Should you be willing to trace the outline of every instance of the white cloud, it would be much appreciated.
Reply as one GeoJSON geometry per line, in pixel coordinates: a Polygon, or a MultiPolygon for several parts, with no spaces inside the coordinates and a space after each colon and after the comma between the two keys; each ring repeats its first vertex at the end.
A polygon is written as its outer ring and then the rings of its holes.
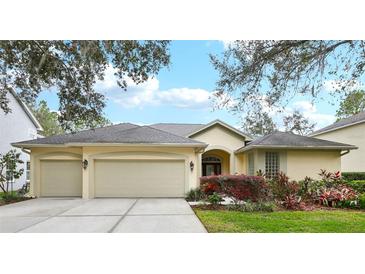
{"type": "MultiPolygon", "coordinates": [[[[335,122],[336,119],[334,115],[321,113],[318,110],[316,106],[309,101],[298,101],[293,103],[293,107],[295,110],[299,110],[303,115],[306,118],[310,121],[316,123],[316,129],[318,129],[328,125],[334,122],[335,122]]],[[[291,113],[293,112],[292,108],[291,110],[290,108],[291,113]]]]}
{"type": "Polygon", "coordinates": [[[310,122],[316,123],[315,130],[326,126],[336,121],[336,119],[334,115],[322,113],[318,111],[317,107],[309,101],[305,101],[305,100],[293,102],[290,106],[283,108],[272,106],[270,107],[264,97],[260,100],[260,104],[262,108],[262,111],[268,113],[269,116],[278,124],[279,130],[284,130],[282,121],[284,116],[290,115],[296,110],[300,111],[306,119],[307,118],[310,122]]]}
{"type": "Polygon", "coordinates": [[[183,87],[181,88],[175,88],[164,90],[160,90],[159,85],[159,81],[155,78],[151,78],[141,84],[137,85],[130,79],[126,78],[128,86],[126,92],[117,86],[113,68],[108,68],[105,77],[104,81],[99,81],[96,85],[98,89],[103,91],[108,99],[120,105],[125,108],[133,108],[137,107],[167,105],[179,108],[209,108],[212,104],[210,98],[212,93],[204,89],[194,88],[196,89],[183,87]]]}
{"type": "Polygon", "coordinates": [[[220,40],[221,44],[222,43],[225,50],[229,48],[229,47],[233,45],[235,40],[220,40]]]}

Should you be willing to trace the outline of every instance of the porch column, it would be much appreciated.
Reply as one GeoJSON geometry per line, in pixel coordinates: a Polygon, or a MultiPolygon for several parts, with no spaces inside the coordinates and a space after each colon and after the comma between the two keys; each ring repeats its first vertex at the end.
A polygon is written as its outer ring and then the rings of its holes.
{"type": "Polygon", "coordinates": [[[230,174],[234,174],[236,172],[235,167],[235,156],[233,152],[231,152],[230,155],[230,168],[229,172],[230,174]]]}
{"type": "Polygon", "coordinates": [[[202,175],[202,153],[198,153],[197,162],[197,179],[199,183],[199,179],[202,175]]]}

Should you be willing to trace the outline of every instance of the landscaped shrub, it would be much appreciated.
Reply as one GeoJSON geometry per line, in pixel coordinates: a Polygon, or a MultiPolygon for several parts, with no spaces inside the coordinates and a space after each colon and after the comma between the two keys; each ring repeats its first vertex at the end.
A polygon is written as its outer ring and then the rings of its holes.
{"type": "Polygon", "coordinates": [[[365,193],[365,180],[355,180],[351,181],[345,181],[342,183],[352,188],[359,193],[365,193]]]}
{"type": "Polygon", "coordinates": [[[189,201],[198,201],[202,200],[206,198],[206,196],[200,188],[194,188],[196,189],[191,189],[186,195],[186,200],[189,201]]]}
{"type": "Polygon", "coordinates": [[[318,202],[320,196],[323,192],[325,188],[325,184],[326,183],[321,180],[313,180],[312,178],[306,177],[303,181],[299,181],[299,186],[300,186],[298,194],[302,199],[304,201],[310,202],[315,203],[313,202],[318,202]]]}
{"type": "Polygon", "coordinates": [[[213,193],[220,193],[226,195],[230,197],[236,201],[248,200],[255,201],[262,200],[266,198],[268,194],[268,186],[266,183],[264,178],[259,176],[233,175],[215,175],[213,176],[205,176],[200,179],[202,191],[208,195],[210,195],[213,193]]]}
{"type": "Polygon", "coordinates": [[[329,172],[324,169],[321,169],[319,174],[317,174],[321,177],[321,181],[323,181],[326,186],[327,187],[331,187],[335,184],[337,184],[341,182],[342,180],[340,171],[334,172],[329,172]]]}
{"type": "Polygon", "coordinates": [[[358,204],[361,209],[365,209],[365,193],[362,193],[364,194],[359,195],[358,200],[358,204]]]}
{"type": "Polygon", "coordinates": [[[356,206],[357,202],[356,202],[358,197],[357,196],[356,192],[351,188],[343,185],[337,185],[339,186],[329,188],[327,189],[321,194],[320,199],[320,203],[327,206],[332,207],[349,207],[356,206]]]}
{"type": "Polygon", "coordinates": [[[299,208],[300,203],[301,199],[299,195],[298,194],[300,187],[300,185],[295,181],[290,181],[288,177],[285,173],[280,172],[276,177],[271,180],[269,184],[274,197],[277,202],[278,202],[283,206],[288,209],[295,209],[299,208]]]}
{"type": "Polygon", "coordinates": [[[214,193],[210,195],[209,195],[207,199],[210,204],[214,206],[216,206],[222,201],[223,201],[222,197],[218,193],[214,193]]]}
{"type": "Polygon", "coordinates": [[[343,179],[347,181],[360,180],[365,180],[365,172],[342,172],[342,174],[341,174],[343,179]]]}

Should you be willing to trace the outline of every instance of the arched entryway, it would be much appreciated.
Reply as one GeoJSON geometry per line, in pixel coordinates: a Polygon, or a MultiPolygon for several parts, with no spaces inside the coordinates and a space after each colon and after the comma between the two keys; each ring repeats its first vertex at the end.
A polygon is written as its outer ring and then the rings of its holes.
{"type": "Polygon", "coordinates": [[[223,174],[230,174],[230,154],[222,150],[217,149],[211,150],[210,150],[202,154],[202,176],[218,175],[223,174]]]}

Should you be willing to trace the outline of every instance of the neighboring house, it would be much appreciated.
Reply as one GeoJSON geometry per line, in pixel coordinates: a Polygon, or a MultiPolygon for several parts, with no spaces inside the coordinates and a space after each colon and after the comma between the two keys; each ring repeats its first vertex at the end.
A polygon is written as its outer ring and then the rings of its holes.
{"type": "Polygon", "coordinates": [[[338,142],[342,142],[352,144],[357,146],[358,150],[354,151],[349,154],[342,157],[342,172],[365,172],[365,112],[363,112],[341,120],[310,134],[310,136],[322,139],[327,140],[338,142]]]}
{"type": "Polygon", "coordinates": [[[31,150],[31,193],[36,196],[80,196],[84,198],[105,197],[183,197],[188,190],[199,186],[199,179],[202,175],[223,174],[255,174],[258,168],[269,174],[282,170],[295,179],[302,179],[306,176],[316,177],[322,167],[332,171],[340,169],[341,151],[353,149],[357,147],[286,133],[276,133],[253,141],[250,136],[219,120],[206,124],[155,124],[148,126],[142,126],[126,123],[68,134],[14,143],[14,146],[31,150]]]}
{"type": "MultiPolygon", "coordinates": [[[[3,154],[14,148],[11,143],[27,139],[36,139],[39,135],[37,133],[43,129],[28,107],[22,102],[17,94],[13,91],[7,94],[7,98],[9,99],[9,106],[12,112],[6,114],[0,109],[0,153],[3,154]]],[[[29,165],[30,155],[20,149],[16,149],[21,153],[21,160],[25,163],[18,168],[24,168],[24,174],[17,180],[16,180],[13,186],[14,190],[15,190],[23,186],[29,178],[29,171],[30,163],[29,165]]]]}

